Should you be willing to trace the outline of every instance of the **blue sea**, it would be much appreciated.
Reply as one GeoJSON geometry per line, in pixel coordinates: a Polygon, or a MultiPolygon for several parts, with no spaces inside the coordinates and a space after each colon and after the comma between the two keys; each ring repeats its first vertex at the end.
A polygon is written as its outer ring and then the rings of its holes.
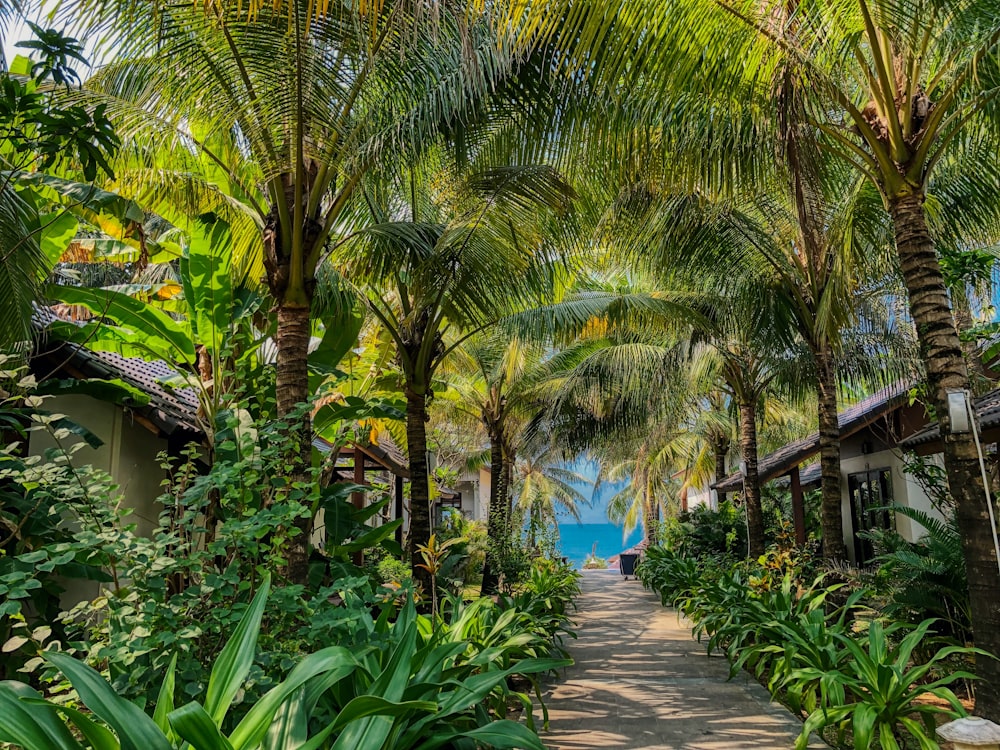
{"type": "Polygon", "coordinates": [[[623,529],[611,523],[590,523],[578,524],[571,520],[562,520],[559,524],[559,545],[562,555],[566,556],[575,568],[581,567],[586,557],[590,554],[595,543],[597,544],[596,552],[597,556],[607,559],[638,543],[642,538],[642,528],[636,528],[623,542],[623,529]]]}

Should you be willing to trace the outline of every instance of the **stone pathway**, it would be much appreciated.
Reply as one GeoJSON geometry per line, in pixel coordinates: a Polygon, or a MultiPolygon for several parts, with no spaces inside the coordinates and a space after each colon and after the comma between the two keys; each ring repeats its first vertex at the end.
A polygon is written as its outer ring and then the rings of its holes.
{"type": "MultiPolygon", "coordinates": [[[[575,665],[549,686],[544,697],[550,711],[549,731],[541,733],[544,744],[555,750],[581,750],[594,748],[692,750],[787,750],[793,746],[802,724],[781,705],[770,701],[767,691],[745,673],[728,682],[728,662],[722,657],[707,657],[704,646],[691,637],[689,625],[679,622],[676,611],[661,607],[657,596],[634,580],[625,581],[617,571],[584,571],[582,593],[576,620],[578,640],[567,640],[575,665]]],[[[810,747],[827,748],[817,740],[810,747]]]]}

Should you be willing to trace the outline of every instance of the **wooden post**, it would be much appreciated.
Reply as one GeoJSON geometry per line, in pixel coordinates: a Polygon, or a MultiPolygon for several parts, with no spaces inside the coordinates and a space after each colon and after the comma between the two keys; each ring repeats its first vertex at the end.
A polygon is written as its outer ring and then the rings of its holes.
{"type": "MultiPolygon", "coordinates": [[[[356,445],[354,448],[354,474],[353,479],[355,484],[360,485],[365,485],[365,455],[356,445]]],[[[364,505],[364,493],[359,491],[352,493],[352,502],[355,508],[359,510],[363,509],[364,505]]]]}
{"type": "Polygon", "coordinates": [[[793,522],[795,534],[796,542],[799,546],[804,546],[806,542],[807,537],[805,525],[805,513],[803,493],[801,488],[799,467],[795,466],[789,474],[790,478],[793,522]]]}
{"type": "MultiPolygon", "coordinates": [[[[365,485],[365,462],[366,456],[356,444],[353,451],[354,457],[354,483],[358,485],[365,485]]],[[[352,492],[352,502],[356,510],[360,510],[364,508],[365,495],[364,491],[352,492]]],[[[358,551],[352,554],[352,562],[360,567],[363,563],[363,551],[358,551]]]]}

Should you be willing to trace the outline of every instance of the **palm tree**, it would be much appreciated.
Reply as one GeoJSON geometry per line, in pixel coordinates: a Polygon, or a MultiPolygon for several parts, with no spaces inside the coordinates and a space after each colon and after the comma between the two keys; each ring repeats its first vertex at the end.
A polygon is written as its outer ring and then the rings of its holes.
{"type": "MultiPolygon", "coordinates": [[[[653,217],[651,232],[661,232],[662,258],[696,275],[718,275],[721,284],[728,277],[748,277],[747,290],[775,295],[782,308],[782,318],[803,345],[812,365],[811,379],[817,396],[822,474],[822,516],[824,556],[834,559],[846,559],[841,516],[840,455],[837,390],[839,386],[838,363],[843,347],[843,333],[853,331],[867,308],[866,301],[892,294],[893,268],[884,248],[888,239],[878,206],[866,184],[850,172],[833,163],[810,181],[801,182],[802,165],[791,179],[793,189],[783,189],[780,181],[767,191],[753,190],[728,198],[679,201],[678,210],[690,215],[681,222],[673,210],[653,217]]],[[[864,373],[841,373],[878,379],[888,376],[880,362],[877,371],[870,361],[864,373]]],[[[731,389],[740,376],[739,364],[727,378],[731,389]]],[[[808,158],[809,169],[820,169],[817,153],[808,158]]],[[[886,322],[871,320],[870,326],[886,322]]]]}
{"type": "Polygon", "coordinates": [[[608,481],[613,482],[627,480],[625,486],[609,498],[606,510],[608,519],[622,526],[625,539],[641,522],[644,532],[644,538],[649,545],[655,545],[658,525],[671,495],[679,495],[679,483],[672,479],[677,467],[677,457],[674,451],[677,435],[666,437],[651,430],[645,434],[637,449],[630,445],[632,457],[609,461],[602,455],[599,482],[608,481]]]}
{"type": "MultiPolygon", "coordinates": [[[[861,0],[839,3],[790,3],[747,0],[601,3],[591,12],[567,1],[527,6],[533,43],[553,38],[570,53],[563,57],[600,89],[593,99],[644,98],[647,131],[658,132],[661,124],[682,124],[656,138],[666,154],[686,144],[691,159],[677,158],[691,174],[752,176],[760,157],[730,159],[726,169],[712,169],[696,152],[719,156],[719,140],[711,135],[723,110],[733,125],[725,136],[757,135],[760,124],[774,132],[784,124],[774,106],[789,80],[806,119],[794,125],[814,128],[822,148],[840,158],[877,188],[892,221],[897,255],[909,297],[909,309],[944,437],[945,466],[957,503],[967,563],[977,645],[1000,654],[1000,625],[991,604],[1000,598],[1000,582],[976,446],[971,433],[950,433],[947,392],[969,390],[968,374],[926,208],[927,190],[934,173],[964,149],[988,142],[995,159],[997,128],[992,113],[997,90],[992,70],[1000,42],[1000,7],[992,0],[889,2],[861,0]],[[756,118],[759,127],[741,127],[756,118]]],[[[977,694],[977,712],[1000,719],[1000,662],[979,659],[985,689],[977,694]]],[[[996,195],[996,169],[985,169],[984,190],[996,195]]]]}
{"type": "MultiPolygon", "coordinates": [[[[87,104],[103,104],[136,154],[171,152],[184,160],[195,154],[206,168],[176,187],[209,188],[250,208],[258,233],[257,244],[276,318],[276,394],[279,417],[286,417],[309,396],[307,364],[317,267],[330,246],[349,231],[361,197],[356,192],[368,173],[383,163],[416,154],[433,134],[474,107],[482,93],[511,72],[510,56],[495,43],[488,26],[443,10],[434,26],[421,23],[406,4],[386,3],[314,17],[311,1],[299,0],[258,8],[249,20],[235,4],[162,6],[152,0],[95,1],[76,6],[77,17],[88,18],[95,27],[112,19],[120,36],[120,54],[87,83],[87,104]]],[[[298,449],[290,462],[292,483],[304,480],[310,457],[310,431],[307,414],[293,428],[298,449]]],[[[296,581],[306,580],[308,524],[304,523],[290,553],[289,574],[296,581]]],[[[163,183],[154,160],[132,176],[135,189],[163,183]]]]}
{"type": "MultiPolygon", "coordinates": [[[[431,536],[431,522],[427,459],[427,404],[433,396],[433,379],[443,360],[465,340],[493,324],[534,295],[542,295],[549,282],[547,251],[537,230],[539,212],[566,212],[573,191],[550,169],[530,167],[497,169],[465,176],[436,169],[433,163],[416,167],[367,193],[371,225],[343,244],[345,274],[357,284],[366,284],[363,292],[369,308],[394,341],[407,407],[407,442],[411,478],[410,559],[418,562],[417,548],[431,536]]],[[[423,581],[425,571],[414,566],[414,577],[423,581]]]]}
{"type": "Polygon", "coordinates": [[[496,331],[489,331],[470,339],[454,349],[442,370],[445,382],[455,394],[456,406],[451,412],[458,410],[468,411],[483,427],[489,442],[489,464],[491,473],[490,502],[488,512],[488,538],[490,543],[484,564],[482,595],[494,594],[498,582],[496,557],[510,542],[510,525],[508,496],[510,491],[511,468],[515,462],[519,440],[532,403],[530,387],[537,379],[542,357],[541,347],[516,337],[509,338],[496,331]]]}
{"type": "Polygon", "coordinates": [[[588,483],[585,477],[563,465],[564,461],[549,447],[543,445],[532,450],[527,450],[515,464],[511,491],[515,506],[528,515],[528,548],[536,548],[538,532],[547,527],[558,527],[559,509],[579,522],[579,507],[588,503],[588,497],[577,488],[588,483]]]}
{"type": "MultiPolygon", "coordinates": [[[[96,25],[127,8],[117,19],[122,53],[88,82],[90,101],[105,104],[136,149],[153,145],[184,157],[195,153],[213,168],[200,174],[221,185],[220,191],[249,206],[257,222],[267,285],[274,300],[277,319],[277,399],[281,416],[308,397],[306,358],[317,267],[328,245],[342,232],[362,177],[390,155],[416,150],[437,127],[470,106],[476,92],[510,70],[486,29],[445,15],[431,32],[399,6],[356,10],[312,19],[311,4],[304,0],[258,9],[251,22],[242,18],[239,7],[176,6],[165,8],[131,0],[121,3],[96,2],[85,7],[96,25]],[[457,23],[466,35],[459,40],[457,23]]],[[[154,167],[147,179],[159,180],[154,167]]]]}

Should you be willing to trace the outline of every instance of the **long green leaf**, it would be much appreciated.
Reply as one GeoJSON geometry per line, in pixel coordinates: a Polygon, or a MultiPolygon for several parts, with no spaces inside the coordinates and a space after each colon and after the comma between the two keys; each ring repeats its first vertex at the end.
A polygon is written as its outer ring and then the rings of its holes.
{"type": "Polygon", "coordinates": [[[110,726],[117,734],[122,750],[171,750],[170,743],[154,722],[134,704],[117,695],[100,674],[87,665],[64,653],[52,652],[45,657],[67,677],[88,709],[110,726]]]}
{"type": "Polygon", "coordinates": [[[333,646],[308,655],[289,673],[288,677],[258,700],[231,734],[229,740],[236,750],[253,748],[264,740],[274,716],[286,701],[303,686],[308,686],[304,699],[308,714],[320,696],[311,694],[315,685],[323,691],[350,674],[357,668],[357,663],[352,654],[343,647],[333,646]]]}
{"type": "Polygon", "coordinates": [[[210,676],[205,698],[204,707],[215,723],[220,726],[234,698],[247,676],[253,663],[260,626],[270,586],[270,575],[263,579],[259,590],[217,659],[210,676]]]}
{"type": "Polygon", "coordinates": [[[169,713],[174,710],[177,653],[173,654],[169,665],[154,708],[153,719],[156,724],[167,737],[171,738],[172,730],[168,718],[169,713]]]}
{"type": "Polygon", "coordinates": [[[24,699],[41,699],[41,694],[20,682],[13,681],[0,682],[0,742],[7,743],[29,750],[83,750],[80,744],[54,712],[30,707],[24,699]]]}
{"type": "Polygon", "coordinates": [[[92,720],[90,716],[79,711],[65,706],[60,706],[44,700],[27,701],[53,713],[58,720],[58,713],[65,714],[70,721],[78,728],[93,750],[120,750],[120,744],[116,736],[104,726],[92,720]]]}
{"type": "Polygon", "coordinates": [[[171,712],[169,716],[170,724],[179,736],[191,745],[192,750],[233,750],[232,745],[221,733],[212,718],[198,702],[191,702],[171,712]]]}
{"type": "Polygon", "coordinates": [[[305,709],[305,686],[298,688],[289,698],[282,703],[271,721],[262,744],[263,750],[294,750],[305,744],[308,739],[308,715],[305,709]]]}
{"type": "Polygon", "coordinates": [[[195,354],[194,344],[186,327],[158,309],[126,295],[107,290],[53,285],[49,285],[45,291],[49,297],[67,304],[83,306],[102,319],[110,319],[161,352],[165,348],[162,341],[172,354],[166,358],[170,361],[182,361],[190,364],[194,362],[195,354]]]}

